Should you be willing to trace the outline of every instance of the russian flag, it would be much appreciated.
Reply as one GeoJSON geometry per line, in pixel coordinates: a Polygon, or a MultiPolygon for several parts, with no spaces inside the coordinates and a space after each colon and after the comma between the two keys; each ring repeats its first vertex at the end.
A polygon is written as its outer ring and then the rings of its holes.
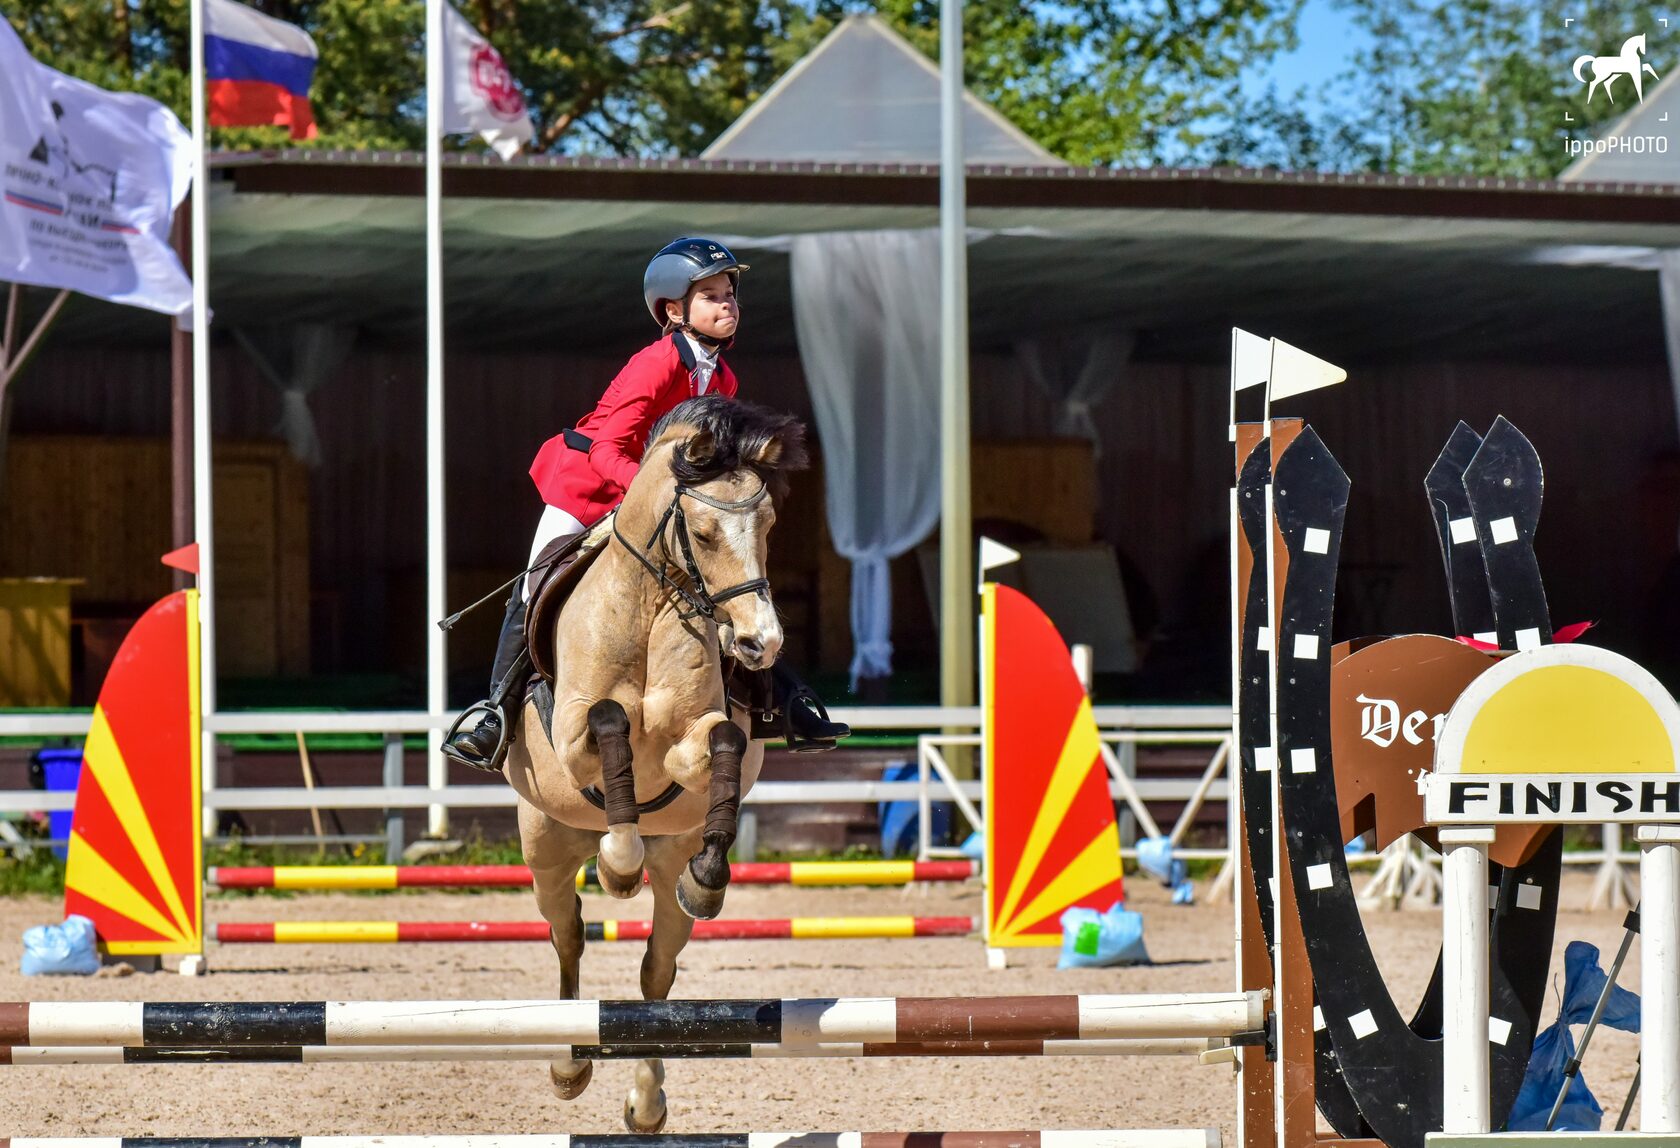
{"type": "Polygon", "coordinates": [[[293,139],[312,138],[317,134],[308,93],[319,53],[305,30],[263,14],[234,0],[206,0],[205,60],[210,124],[217,127],[289,125],[293,139]]]}

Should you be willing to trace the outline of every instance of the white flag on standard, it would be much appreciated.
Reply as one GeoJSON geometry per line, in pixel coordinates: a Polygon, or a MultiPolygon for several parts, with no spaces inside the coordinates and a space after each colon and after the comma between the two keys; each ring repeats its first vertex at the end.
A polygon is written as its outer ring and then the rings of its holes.
{"type": "Polygon", "coordinates": [[[10,24],[0,18],[0,280],[76,291],[114,302],[179,316],[191,308],[191,284],[169,241],[172,214],[189,190],[194,162],[190,136],[172,112],[158,102],[136,94],[108,92],[35,62],[10,24]]]}
{"type": "Polygon", "coordinates": [[[445,3],[443,13],[445,25],[444,83],[448,96],[442,115],[442,131],[447,134],[478,133],[503,160],[511,159],[535,134],[525,101],[499,52],[450,4],[445,3]]]}

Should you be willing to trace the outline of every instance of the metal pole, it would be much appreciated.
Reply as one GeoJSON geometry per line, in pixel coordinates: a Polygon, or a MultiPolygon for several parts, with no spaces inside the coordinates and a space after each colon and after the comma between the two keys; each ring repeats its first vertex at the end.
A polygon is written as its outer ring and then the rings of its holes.
{"type": "Polygon", "coordinates": [[[1639,913],[1637,905],[1628,915],[1624,922],[1624,934],[1574,1055],[1567,1062],[1564,1069],[1564,1081],[1551,1109],[1543,1130],[1547,1132],[1552,1131],[1573,1084],[1578,1075],[1588,1048],[1614,990],[1635,936],[1639,930],[1639,913]]]}
{"type": "MultiPolygon", "coordinates": [[[[400,733],[388,733],[385,740],[383,770],[383,781],[387,787],[400,787],[404,782],[404,739],[400,733]]],[[[385,813],[386,839],[386,865],[395,865],[399,863],[405,845],[404,816],[400,809],[390,808],[385,813]]]]}
{"type": "Polygon", "coordinates": [[[218,813],[213,803],[217,766],[216,739],[209,729],[216,713],[216,644],[214,572],[212,422],[211,406],[208,212],[210,206],[204,66],[204,0],[190,0],[191,40],[191,116],[195,159],[191,218],[192,308],[192,367],[193,533],[199,549],[200,697],[204,728],[201,745],[201,769],[204,800],[202,815],[204,836],[213,836],[218,813]]]}
{"type": "Polygon", "coordinates": [[[962,0],[940,0],[941,71],[940,266],[941,283],[941,597],[941,701],[948,707],[974,704],[974,587],[972,541],[965,181],[963,125],[963,47],[962,0]]]}
{"type": "MultiPolygon", "coordinates": [[[[426,0],[426,313],[427,336],[426,411],[427,543],[426,558],[427,707],[430,717],[441,718],[447,709],[447,634],[434,623],[446,615],[446,581],[444,401],[444,336],[441,198],[441,159],[444,88],[443,0],[426,0]]],[[[441,730],[434,728],[428,732],[427,784],[436,790],[447,784],[447,763],[441,753],[441,730]]],[[[428,834],[438,838],[448,833],[448,810],[442,804],[428,807],[428,834]]]]}

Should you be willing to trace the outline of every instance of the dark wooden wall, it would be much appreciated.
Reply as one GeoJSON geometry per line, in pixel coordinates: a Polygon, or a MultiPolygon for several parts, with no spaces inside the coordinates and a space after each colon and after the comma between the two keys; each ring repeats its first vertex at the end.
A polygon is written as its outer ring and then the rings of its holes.
{"type": "MultiPolygon", "coordinates": [[[[1421,479],[1458,417],[1481,428],[1502,412],[1531,436],[1546,464],[1548,496],[1538,544],[1557,622],[1600,619],[1599,641],[1651,658],[1680,643],[1680,624],[1663,621],[1672,595],[1656,590],[1675,557],[1680,508],[1675,403],[1661,366],[1605,367],[1426,363],[1354,369],[1350,384],[1300,402],[1353,478],[1339,624],[1350,633],[1447,628],[1449,617],[1421,479]]],[[[1143,691],[1164,697],[1223,691],[1226,632],[1226,370],[1222,364],[1138,363],[1096,414],[1101,433],[1095,534],[1116,547],[1131,578],[1139,622],[1156,624],[1143,691]]],[[[312,397],[326,462],[310,475],[310,557],[317,670],[379,671],[417,678],[422,655],[424,530],[423,363],[418,354],[361,346],[338,378],[312,397]]],[[[530,354],[455,356],[449,361],[449,542],[452,604],[490,587],[519,567],[540,506],[523,472],[539,444],[585,411],[618,367],[616,358],[530,354]]],[[[169,360],[162,350],[48,347],[19,385],[14,427],[18,434],[69,433],[167,437],[169,360]]],[[[974,357],[974,434],[985,439],[1047,438],[1054,433],[1053,411],[1005,356],[974,357]]],[[[245,439],[277,436],[279,400],[231,344],[215,354],[216,433],[245,439]]],[[[747,396],[809,417],[809,400],[796,356],[731,355],[747,396]]],[[[907,660],[928,656],[931,618],[912,555],[897,563],[896,642],[907,660]]],[[[486,617],[453,642],[466,691],[497,619],[486,617]]],[[[1021,507],[1051,498],[1045,473],[1028,461],[1010,475],[1021,507]]],[[[798,516],[821,516],[820,492],[808,481],[795,494],[798,516]]],[[[819,651],[822,662],[843,667],[850,653],[831,640],[819,651]]]]}

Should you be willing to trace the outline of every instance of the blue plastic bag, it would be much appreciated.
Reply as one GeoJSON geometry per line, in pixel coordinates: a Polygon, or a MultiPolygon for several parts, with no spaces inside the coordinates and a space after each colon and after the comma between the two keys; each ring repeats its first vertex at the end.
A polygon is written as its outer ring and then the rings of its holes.
{"type": "Polygon", "coordinates": [[[1150,963],[1143,941],[1143,920],[1140,914],[1126,910],[1122,902],[1117,902],[1105,912],[1079,907],[1070,908],[1059,918],[1064,938],[1057,969],[1102,967],[1118,965],[1150,963]]]}
{"type": "Polygon", "coordinates": [[[1173,846],[1169,837],[1139,837],[1136,847],[1136,854],[1138,865],[1143,872],[1163,884],[1171,884],[1173,873],[1173,846]]]}
{"type": "Polygon", "coordinates": [[[1137,860],[1140,868],[1144,872],[1172,890],[1171,903],[1178,905],[1193,904],[1194,887],[1188,876],[1187,862],[1173,856],[1174,847],[1169,837],[1143,837],[1137,841],[1137,860]]]}
{"type": "Polygon", "coordinates": [[[84,916],[72,915],[61,924],[32,927],[24,932],[21,971],[24,976],[47,975],[90,975],[98,972],[101,964],[93,922],[84,916]]]}
{"type": "MultiPolygon", "coordinates": [[[[1565,954],[1565,985],[1558,1020],[1536,1038],[1530,1062],[1507,1125],[1510,1131],[1543,1131],[1552,1107],[1565,1082],[1564,1068],[1575,1053],[1575,1042],[1568,1025],[1588,1022],[1608,976],[1599,966],[1599,950],[1588,942],[1569,942],[1565,954]]],[[[1589,1088],[1583,1073],[1576,1073],[1552,1131],[1594,1132],[1601,1128],[1603,1110],[1589,1088]]],[[[1619,986],[1612,993],[1599,1023],[1628,1032],[1639,1032],[1639,995],[1619,986]]]]}

